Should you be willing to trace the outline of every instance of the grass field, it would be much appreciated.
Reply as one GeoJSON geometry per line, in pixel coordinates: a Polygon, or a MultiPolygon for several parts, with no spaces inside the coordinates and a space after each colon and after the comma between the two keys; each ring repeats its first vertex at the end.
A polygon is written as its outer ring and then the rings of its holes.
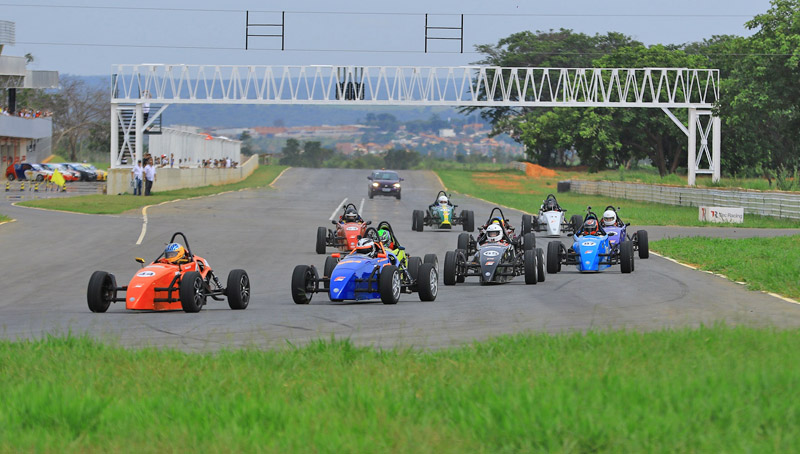
{"type": "Polygon", "coordinates": [[[11,220],[12,219],[4,215],[0,214],[0,222],[6,222],[11,220]]]}
{"type": "Polygon", "coordinates": [[[723,274],[733,281],[745,282],[750,289],[768,291],[800,300],[800,235],[766,238],[727,239],[698,237],[665,239],[651,242],[650,249],[679,261],[693,265],[701,269],[723,274]]]}
{"type": "Polygon", "coordinates": [[[22,202],[17,205],[94,214],[118,214],[129,210],[173,200],[216,194],[222,192],[268,186],[286,167],[284,166],[259,166],[251,176],[241,182],[223,185],[181,189],[172,191],[155,192],[149,197],[135,196],[129,194],[117,195],[90,195],[62,198],[45,199],[22,202]]]}
{"type": "MultiPolygon", "coordinates": [[[[533,178],[515,170],[509,170],[494,172],[481,172],[450,170],[442,170],[437,173],[449,190],[477,197],[535,214],[548,193],[555,193],[560,205],[568,210],[568,216],[575,214],[584,214],[587,206],[592,206],[597,215],[602,215],[602,211],[608,204],[621,207],[619,214],[623,220],[634,225],[717,226],[727,225],[699,222],[697,207],[684,207],[573,193],[556,193],[557,182],[565,178],[564,176],[533,178]]],[[[800,221],[796,221],[746,214],[744,224],[726,224],[730,226],[741,227],[800,228],[800,221]]],[[[483,222],[488,213],[476,213],[476,222],[483,222]]]]}
{"type": "Polygon", "coordinates": [[[128,350],[72,336],[35,341],[0,342],[0,452],[268,452],[370,453],[687,452],[797,452],[800,448],[800,408],[795,397],[800,378],[800,331],[718,326],[644,333],[620,332],[515,335],[437,352],[357,348],[347,341],[317,342],[307,347],[277,351],[242,350],[192,355],[169,350],[128,350]]]}

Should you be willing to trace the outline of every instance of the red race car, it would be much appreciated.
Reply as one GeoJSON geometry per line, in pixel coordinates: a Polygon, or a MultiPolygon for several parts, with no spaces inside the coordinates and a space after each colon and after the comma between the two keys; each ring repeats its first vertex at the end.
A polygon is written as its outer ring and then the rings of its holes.
{"type": "Polygon", "coordinates": [[[341,251],[348,252],[354,250],[359,239],[365,236],[366,229],[371,223],[371,221],[364,221],[359,214],[354,204],[350,203],[343,206],[343,213],[338,220],[331,221],[336,229],[327,229],[324,227],[318,227],[316,243],[316,252],[319,254],[325,254],[328,246],[337,248],[341,251]]]}
{"type": "Polygon", "coordinates": [[[226,296],[230,308],[236,310],[247,309],[250,297],[250,282],[247,273],[240,269],[234,269],[228,275],[227,286],[223,287],[206,260],[193,254],[184,233],[176,232],[164,252],[149,265],[144,267],[144,259],[136,257],[136,261],[142,264],[142,268],[131,280],[128,286],[118,287],[114,275],[103,271],[95,271],[90,278],[87,293],[88,306],[92,312],[105,312],[112,302],[126,302],[126,309],[155,311],[174,310],[183,310],[187,312],[199,312],[206,303],[208,297],[221,302],[226,296]],[[182,237],[185,248],[175,241],[178,236],[182,237]],[[118,296],[121,291],[125,296],[118,296]]]}

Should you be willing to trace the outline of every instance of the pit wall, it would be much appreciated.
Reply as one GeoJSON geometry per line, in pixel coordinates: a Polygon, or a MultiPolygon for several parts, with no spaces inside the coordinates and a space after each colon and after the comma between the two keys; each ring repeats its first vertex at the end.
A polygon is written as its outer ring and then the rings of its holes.
{"type": "MultiPolygon", "coordinates": [[[[155,193],[178,189],[227,184],[242,181],[253,173],[258,168],[258,156],[254,155],[237,168],[178,168],[160,167],[156,169],[156,179],[151,190],[155,193]]],[[[133,194],[132,182],[131,168],[108,169],[107,194],[133,194]]]]}
{"type": "Polygon", "coordinates": [[[596,195],[682,206],[737,207],[743,208],[745,213],[784,218],[800,219],[800,194],[785,192],[771,192],[748,190],[697,188],[601,181],[570,180],[570,190],[581,194],[596,195]]]}

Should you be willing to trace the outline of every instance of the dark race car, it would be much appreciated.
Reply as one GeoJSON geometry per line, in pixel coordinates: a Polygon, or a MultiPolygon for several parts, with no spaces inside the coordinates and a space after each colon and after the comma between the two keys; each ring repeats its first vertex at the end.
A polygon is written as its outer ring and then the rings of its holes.
{"type": "Polygon", "coordinates": [[[318,254],[326,254],[326,247],[333,247],[344,252],[348,252],[354,249],[358,240],[364,236],[367,228],[371,223],[371,221],[364,221],[358,213],[354,204],[350,203],[343,206],[343,213],[338,220],[332,220],[331,222],[336,228],[330,229],[320,226],[317,231],[316,245],[315,249],[318,254]]]}
{"type": "Polygon", "coordinates": [[[469,210],[462,210],[460,214],[456,213],[455,209],[459,206],[452,203],[450,197],[443,191],[439,191],[435,201],[430,205],[426,211],[420,210],[414,210],[412,214],[412,230],[422,232],[425,226],[433,227],[441,229],[450,229],[455,225],[462,225],[464,231],[474,231],[474,213],[469,210]]]}
{"type": "Polygon", "coordinates": [[[443,271],[445,285],[453,285],[464,282],[466,277],[478,277],[481,284],[505,283],[517,276],[524,275],[526,284],[534,284],[545,280],[544,257],[542,249],[535,247],[535,238],[531,232],[520,237],[512,236],[511,231],[504,222],[505,218],[500,208],[495,207],[490,214],[489,221],[479,229],[480,233],[477,239],[466,233],[459,234],[458,249],[446,252],[443,271]]]}
{"type": "Polygon", "coordinates": [[[368,195],[371,200],[376,195],[394,196],[397,200],[401,199],[401,182],[405,180],[399,176],[395,171],[382,170],[372,171],[372,174],[366,178],[371,182],[368,185],[368,195]]]}

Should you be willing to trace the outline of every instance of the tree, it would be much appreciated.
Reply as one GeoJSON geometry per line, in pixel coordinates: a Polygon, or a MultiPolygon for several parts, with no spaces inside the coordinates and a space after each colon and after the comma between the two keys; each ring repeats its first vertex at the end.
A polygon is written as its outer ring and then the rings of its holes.
{"type": "Polygon", "coordinates": [[[241,153],[248,156],[255,154],[255,148],[253,143],[253,139],[249,132],[250,131],[245,130],[240,134],[239,139],[242,143],[241,148],[241,153]]]}
{"type": "Polygon", "coordinates": [[[300,147],[300,143],[296,139],[290,138],[282,149],[283,156],[279,161],[281,165],[297,166],[302,165],[302,159],[300,155],[301,151],[300,147]]]}
{"type": "Polygon", "coordinates": [[[419,153],[412,150],[390,149],[384,157],[384,161],[387,168],[397,169],[399,170],[412,168],[420,163],[421,157],[419,153]]]}
{"type": "Polygon", "coordinates": [[[302,161],[306,166],[318,168],[323,166],[323,163],[333,155],[333,151],[334,150],[322,147],[320,142],[316,141],[309,141],[304,143],[303,150],[302,161]]]}

